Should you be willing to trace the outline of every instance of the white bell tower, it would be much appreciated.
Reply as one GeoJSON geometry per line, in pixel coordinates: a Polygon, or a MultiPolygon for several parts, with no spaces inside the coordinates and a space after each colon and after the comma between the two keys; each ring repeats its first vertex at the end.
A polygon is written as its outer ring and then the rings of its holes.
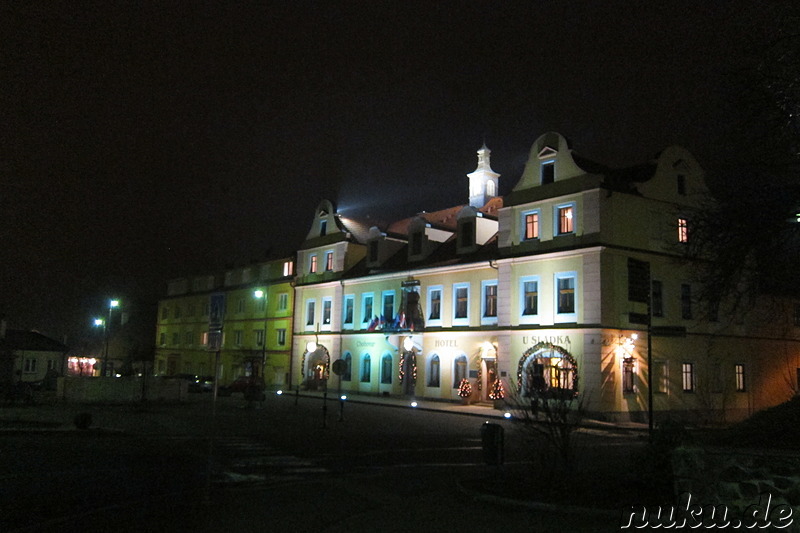
{"type": "Polygon", "coordinates": [[[498,179],[500,175],[492,170],[490,164],[490,155],[491,151],[484,143],[481,148],[477,151],[478,159],[478,165],[475,171],[467,175],[469,179],[469,205],[476,208],[482,208],[490,199],[499,195],[498,179]]]}

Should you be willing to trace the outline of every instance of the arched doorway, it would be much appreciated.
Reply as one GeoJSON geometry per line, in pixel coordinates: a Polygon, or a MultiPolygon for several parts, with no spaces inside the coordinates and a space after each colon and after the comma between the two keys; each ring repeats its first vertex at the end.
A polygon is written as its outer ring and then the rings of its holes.
{"type": "Polygon", "coordinates": [[[306,351],[303,355],[303,361],[302,365],[305,385],[307,390],[322,390],[326,384],[330,376],[330,354],[325,346],[317,344],[313,351],[306,351]]]}
{"type": "Polygon", "coordinates": [[[573,396],[578,393],[578,366],[573,356],[561,346],[543,342],[537,344],[524,352],[519,361],[517,374],[518,386],[520,393],[523,397],[540,396],[548,396],[557,394],[573,396]]]}

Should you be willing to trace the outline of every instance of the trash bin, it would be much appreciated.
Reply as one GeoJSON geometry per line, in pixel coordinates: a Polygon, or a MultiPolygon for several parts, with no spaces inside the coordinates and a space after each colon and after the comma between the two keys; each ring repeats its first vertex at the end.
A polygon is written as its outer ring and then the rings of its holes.
{"type": "Polygon", "coordinates": [[[500,425],[495,423],[485,422],[481,428],[481,437],[484,459],[486,465],[502,465],[504,460],[504,428],[500,425]]]}

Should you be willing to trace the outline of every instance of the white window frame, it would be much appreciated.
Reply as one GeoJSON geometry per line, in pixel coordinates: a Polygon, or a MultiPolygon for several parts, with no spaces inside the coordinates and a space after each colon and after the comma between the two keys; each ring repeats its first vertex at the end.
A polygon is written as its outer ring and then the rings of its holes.
{"type": "Polygon", "coordinates": [[[541,310],[541,291],[542,285],[540,276],[536,275],[537,276],[524,276],[519,279],[519,320],[520,324],[537,324],[540,322],[541,310]],[[537,284],[537,313],[528,315],[524,314],[526,306],[525,297],[525,283],[534,282],[537,284]]]}
{"type": "Polygon", "coordinates": [[[372,321],[375,316],[375,300],[373,292],[368,292],[366,293],[362,293],[361,298],[361,307],[359,311],[361,318],[361,325],[362,329],[366,329],[372,321]],[[366,303],[368,299],[371,299],[371,311],[370,316],[365,316],[366,308],[366,303]]]}
{"type": "Polygon", "coordinates": [[[459,283],[454,283],[452,287],[452,326],[468,326],[470,321],[470,282],[461,282],[459,283]],[[466,317],[457,318],[456,315],[458,304],[457,294],[460,289],[466,289],[466,295],[467,299],[466,308],[466,317]]]}
{"type": "Polygon", "coordinates": [[[526,210],[521,213],[521,221],[520,242],[536,241],[541,239],[542,219],[541,210],[537,208],[537,209],[526,210]],[[533,237],[527,238],[527,216],[537,214],[537,234],[533,237]]]}
{"type": "Polygon", "coordinates": [[[277,310],[280,311],[284,311],[288,310],[288,293],[280,293],[278,296],[278,305],[277,310]]]}
{"type": "Polygon", "coordinates": [[[443,285],[434,285],[427,288],[426,314],[425,319],[426,326],[442,326],[443,295],[444,297],[443,285]],[[437,291],[439,292],[439,315],[437,319],[432,319],[430,318],[432,310],[433,293],[437,291]]]}
{"type": "Polygon", "coordinates": [[[354,294],[346,294],[343,299],[342,318],[342,329],[352,329],[354,328],[356,312],[354,300],[355,300],[354,294]],[[349,322],[346,320],[348,304],[349,304],[352,312],[351,318],[349,322]]]}
{"type": "Polygon", "coordinates": [[[696,376],[694,363],[685,361],[681,365],[681,377],[682,391],[686,393],[692,393],[696,391],[696,376]]]}
{"type": "Polygon", "coordinates": [[[492,325],[497,324],[497,320],[499,311],[498,279],[492,279],[490,280],[483,280],[481,283],[481,325],[492,325]],[[495,287],[495,315],[487,317],[486,314],[487,292],[487,287],[491,286],[495,287]]]}
{"type": "Polygon", "coordinates": [[[278,328],[280,329],[276,329],[276,340],[278,345],[281,346],[285,346],[286,344],[286,329],[284,328],[278,328]]]}
{"type": "Polygon", "coordinates": [[[555,323],[573,323],[577,322],[577,315],[579,307],[579,288],[577,271],[570,271],[566,272],[558,272],[554,274],[554,297],[553,306],[555,323]],[[573,279],[574,286],[573,291],[573,298],[574,312],[568,313],[559,313],[559,281],[563,279],[569,279],[573,279]]]}
{"type": "Polygon", "coordinates": [[[333,298],[329,296],[321,298],[320,321],[320,329],[323,330],[330,331],[332,327],[333,311],[333,298]]]}
{"type": "Polygon", "coordinates": [[[576,202],[567,202],[558,204],[554,206],[554,222],[553,231],[554,236],[572,235],[576,234],[577,226],[577,207],[576,202]],[[560,232],[560,211],[567,208],[572,208],[572,230],[568,232],[560,232]]]}
{"type": "Polygon", "coordinates": [[[305,312],[304,321],[306,330],[314,330],[316,322],[316,299],[307,299],[305,305],[305,312]]]}
{"type": "Polygon", "coordinates": [[[381,316],[385,319],[387,323],[391,323],[394,319],[397,313],[397,301],[396,294],[394,290],[386,290],[381,293],[381,316]],[[392,316],[385,316],[386,302],[388,296],[392,296],[392,316]]]}

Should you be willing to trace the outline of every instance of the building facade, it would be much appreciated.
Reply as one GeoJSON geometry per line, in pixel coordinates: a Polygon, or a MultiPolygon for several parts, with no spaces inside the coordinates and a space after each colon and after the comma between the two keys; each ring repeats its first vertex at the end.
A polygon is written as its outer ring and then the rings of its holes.
{"type": "Polygon", "coordinates": [[[268,387],[281,388],[290,382],[294,295],[292,284],[294,272],[294,259],[284,258],[228,270],[221,275],[206,275],[169,281],[167,297],[159,302],[157,325],[154,374],[164,376],[184,374],[214,377],[217,364],[219,384],[226,385],[242,376],[262,377],[268,387]]]}
{"type": "Polygon", "coordinates": [[[498,197],[499,175],[491,169],[489,149],[479,149],[477,169],[469,175],[468,203],[374,228],[339,215],[330,201],[319,203],[309,233],[297,254],[291,385],[307,388],[334,387],[346,391],[459,401],[464,380],[471,385],[470,401],[489,402],[508,394],[526,395],[536,391],[569,391],[580,396],[588,410],[614,418],[645,420],[652,403],[653,411],[692,413],[705,418],[721,414],[730,420],[787,399],[797,388],[800,353],[796,302],[787,302],[785,313],[764,322],[729,323],[723,319],[725,303],[697,301],[698,287],[683,250],[690,237],[690,219],[708,196],[703,171],[689,152],[677,147],[668,148],[647,164],[613,170],[573,153],[563,135],[548,133],[534,141],[525,170],[508,196],[498,197]],[[344,361],[332,372],[336,359],[344,361]]]}

